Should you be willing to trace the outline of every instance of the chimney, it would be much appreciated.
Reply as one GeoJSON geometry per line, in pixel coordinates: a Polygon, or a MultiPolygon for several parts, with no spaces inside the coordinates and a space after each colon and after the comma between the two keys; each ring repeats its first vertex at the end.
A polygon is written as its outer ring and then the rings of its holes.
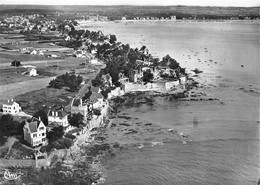
{"type": "Polygon", "coordinates": [[[54,111],[52,111],[52,116],[54,116],[54,111]]]}
{"type": "Polygon", "coordinates": [[[13,99],[10,100],[13,102],[13,99]]]}
{"type": "Polygon", "coordinates": [[[41,120],[40,116],[38,120],[41,121],[41,120]]]}
{"type": "Polygon", "coordinates": [[[56,112],[56,117],[58,117],[58,112],[56,112]]]}
{"type": "Polygon", "coordinates": [[[8,102],[9,104],[9,99],[7,100],[8,102]]]}

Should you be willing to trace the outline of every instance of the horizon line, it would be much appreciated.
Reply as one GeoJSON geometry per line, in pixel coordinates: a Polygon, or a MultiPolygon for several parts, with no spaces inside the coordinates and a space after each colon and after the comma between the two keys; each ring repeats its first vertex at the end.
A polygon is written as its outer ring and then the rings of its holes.
{"type": "Polygon", "coordinates": [[[155,6],[162,7],[168,7],[173,6],[178,7],[176,6],[193,7],[224,7],[241,8],[260,8],[260,5],[252,6],[224,6],[206,5],[180,5],[182,4],[178,5],[137,5],[139,4],[133,5],[122,4],[114,5],[104,5],[82,4],[73,4],[75,5],[69,4],[0,4],[0,6],[27,6],[25,5],[34,6],[104,6],[102,7],[107,6],[142,6],[151,7],[155,6]]]}

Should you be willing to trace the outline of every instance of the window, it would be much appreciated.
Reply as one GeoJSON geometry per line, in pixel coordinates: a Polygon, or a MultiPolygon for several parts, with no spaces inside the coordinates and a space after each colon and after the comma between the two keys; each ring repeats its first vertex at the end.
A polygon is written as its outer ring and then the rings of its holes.
{"type": "Polygon", "coordinates": [[[42,136],[45,136],[45,133],[42,133],[42,136]]]}
{"type": "Polygon", "coordinates": [[[45,138],[44,139],[43,137],[42,142],[45,142],[45,138]]]}
{"type": "Polygon", "coordinates": [[[40,127],[39,130],[44,130],[44,127],[40,127]]]}
{"type": "Polygon", "coordinates": [[[36,138],[37,136],[37,134],[33,134],[33,138],[36,138]]]}

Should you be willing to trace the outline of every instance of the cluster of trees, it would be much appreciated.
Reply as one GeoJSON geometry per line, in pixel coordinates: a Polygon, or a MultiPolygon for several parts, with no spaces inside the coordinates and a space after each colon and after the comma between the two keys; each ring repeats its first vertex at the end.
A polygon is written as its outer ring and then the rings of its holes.
{"type": "Polygon", "coordinates": [[[48,124],[48,119],[47,112],[48,112],[47,108],[44,108],[36,112],[33,116],[33,117],[38,118],[42,119],[41,120],[44,124],[46,127],[48,124]]]}
{"type": "Polygon", "coordinates": [[[66,73],[66,74],[61,75],[57,77],[57,78],[50,81],[49,86],[50,87],[59,89],[66,86],[67,87],[69,87],[71,91],[76,91],[80,88],[79,87],[83,80],[82,76],[73,74],[66,73]]]}
{"type": "Polygon", "coordinates": [[[153,75],[150,70],[146,70],[145,72],[144,70],[143,76],[143,80],[142,78],[143,82],[147,83],[148,82],[152,82],[153,78],[153,75]]]}
{"type": "Polygon", "coordinates": [[[7,136],[22,135],[23,133],[23,127],[25,123],[25,121],[21,122],[14,120],[14,118],[13,116],[9,114],[4,114],[6,115],[2,115],[0,119],[0,135],[3,136],[7,136]]]}
{"type": "Polygon", "coordinates": [[[84,116],[82,114],[78,113],[76,114],[72,114],[72,115],[69,119],[70,125],[74,126],[79,128],[81,124],[82,126],[83,124],[84,116]]]}
{"type": "Polygon", "coordinates": [[[55,127],[51,130],[48,132],[46,136],[49,142],[50,143],[51,143],[63,137],[64,133],[64,131],[63,126],[58,126],[60,127],[55,127]]]}
{"type": "Polygon", "coordinates": [[[167,66],[171,68],[172,69],[176,69],[180,68],[180,66],[178,62],[174,59],[172,58],[168,55],[167,54],[164,58],[163,56],[161,63],[160,61],[160,65],[165,66],[167,66]]]}
{"type": "MultiPolygon", "coordinates": [[[[138,60],[145,61],[149,61],[152,67],[162,66],[166,66],[177,71],[181,73],[185,73],[185,69],[180,67],[179,63],[168,55],[164,56],[161,61],[159,59],[152,56],[146,46],[142,46],[140,49],[136,48],[135,49],[131,48],[127,43],[126,45],[119,43],[112,45],[106,45],[106,49],[100,51],[99,48],[97,53],[99,58],[105,61],[106,65],[106,68],[102,70],[100,75],[109,73],[112,77],[112,81],[116,86],[120,86],[120,83],[118,83],[119,77],[119,73],[123,73],[125,76],[129,77],[132,70],[138,68],[138,66],[143,64],[138,63],[138,60]]],[[[143,82],[151,82],[153,79],[153,75],[149,69],[143,73],[143,82]]],[[[94,82],[101,82],[98,77],[94,82]]]]}
{"type": "Polygon", "coordinates": [[[55,127],[50,131],[48,132],[46,136],[49,142],[50,143],[46,146],[41,147],[40,151],[43,152],[49,152],[53,149],[65,149],[71,147],[73,143],[73,139],[76,137],[72,135],[68,135],[68,137],[64,137],[64,131],[63,126],[58,126],[60,127],[55,127]]]}
{"type": "MultiPolygon", "coordinates": [[[[131,48],[129,44],[123,44],[117,41],[116,35],[104,35],[101,31],[77,30],[72,26],[68,34],[72,39],[65,42],[65,45],[71,47],[76,48],[83,47],[89,51],[95,48],[97,52],[97,57],[102,60],[106,63],[106,68],[101,70],[100,75],[96,79],[92,80],[93,86],[98,86],[102,85],[101,75],[109,73],[111,75],[113,84],[120,87],[119,78],[119,73],[122,73],[126,76],[130,76],[131,71],[136,68],[141,64],[136,61],[138,60],[151,62],[154,67],[161,65],[164,66],[168,66],[172,69],[179,69],[180,67],[179,63],[168,55],[166,55],[160,62],[159,59],[152,56],[146,46],[142,46],[141,48],[131,48]],[[99,43],[93,46],[93,42],[99,43]]],[[[150,70],[144,73],[143,81],[148,82],[154,78],[150,70]]],[[[50,83],[50,87],[60,88],[62,87],[62,83],[58,78],[50,83]]]]}
{"type": "Polygon", "coordinates": [[[11,66],[19,67],[21,64],[21,62],[16,60],[15,59],[12,63],[11,61],[11,66]]]}

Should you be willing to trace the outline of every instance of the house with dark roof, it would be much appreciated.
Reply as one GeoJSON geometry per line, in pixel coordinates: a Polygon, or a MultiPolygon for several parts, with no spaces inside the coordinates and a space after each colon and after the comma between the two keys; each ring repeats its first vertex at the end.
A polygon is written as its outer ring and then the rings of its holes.
{"type": "Polygon", "coordinates": [[[68,130],[69,129],[68,114],[62,107],[52,107],[48,112],[48,123],[51,125],[58,125],[63,126],[65,130],[68,130]],[[56,124],[51,124],[53,123],[58,123],[56,124]]]}
{"type": "Polygon", "coordinates": [[[3,114],[13,114],[13,115],[18,113],[21,112],[21,108],[18,103],[14,102],[14,100],[12,99],[10,100],[4,101],[3,104],[3,114]]]}
{"type": "Polygon", "coordinates": [[[25,142],[26,141],[33,147],[41,145],[45,145],[47,144],[46,135],[46,127],[41,120],[33,117],[30,121],[26,121],[26,122],[23,128],[24,138],[25,142]]]}
{"type": "Polygon", "coordinates": [[[95,109],[101,108],[103,104],[103,99],[104,101],[103,95],[100,93],[92,92],[92,93],[89,99],[89,103],[93,105],[91,106],[95,109]]]}

